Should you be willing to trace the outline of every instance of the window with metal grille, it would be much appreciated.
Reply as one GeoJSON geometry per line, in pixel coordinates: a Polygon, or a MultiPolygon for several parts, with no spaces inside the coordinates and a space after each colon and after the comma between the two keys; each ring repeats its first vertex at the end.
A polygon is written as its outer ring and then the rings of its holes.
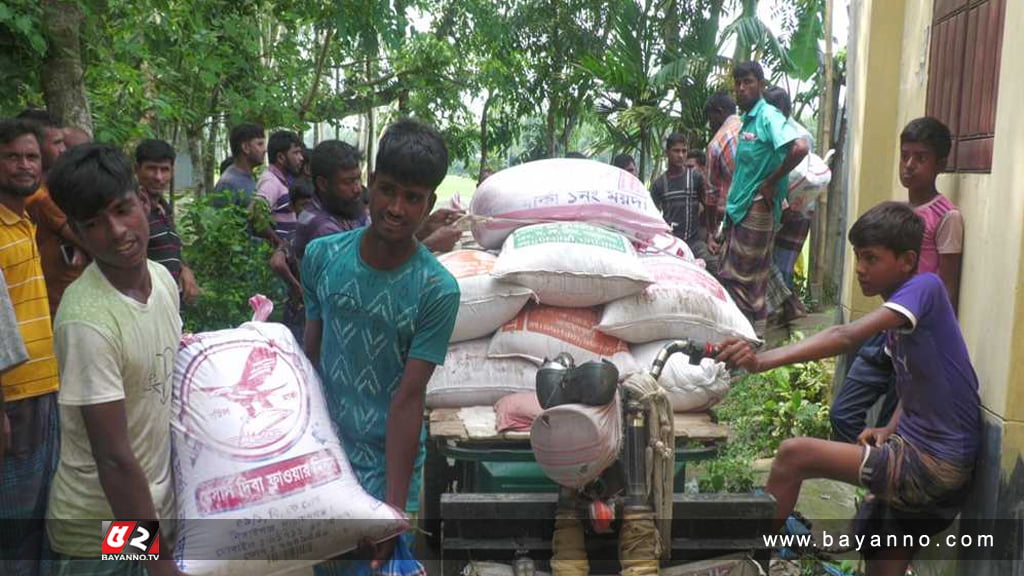
{"type": "Polygon", "coordinates": [[[927,102],[926,106],[927,114],[943,121],[952,130],[953,146],[946,170],[953,172],[987,172],[991,171],[1000,67],[1000,59],[1006,0],[934,0],[934,13],[932,23],[927,102]]]}

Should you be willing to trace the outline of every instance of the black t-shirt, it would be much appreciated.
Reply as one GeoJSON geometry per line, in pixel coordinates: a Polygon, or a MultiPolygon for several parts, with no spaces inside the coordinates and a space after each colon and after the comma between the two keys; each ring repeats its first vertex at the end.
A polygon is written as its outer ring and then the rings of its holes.
{"type": "Polygon", "coordinates": [[[685,169],[680,174],[671,176],[666,172],[656,179],[651,190],[652,200],[661,211],[665,220],[671,227],[674,235],[689,243],[697,239],[701,224],[700,217],[705,191],[705,182],[703,177],[697,170],[685,169]]]}

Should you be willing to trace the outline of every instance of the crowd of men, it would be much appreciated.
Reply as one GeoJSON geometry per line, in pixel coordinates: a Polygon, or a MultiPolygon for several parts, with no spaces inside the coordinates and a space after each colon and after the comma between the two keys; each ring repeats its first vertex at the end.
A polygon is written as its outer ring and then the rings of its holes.
{"type": "MultiPolygon", "coordinates": [[[[713,136],[705,151],[690,149],[687,134],[671,133],[665,143],[666,171],[654,178],[649,193],[675,235],[687,243],[697,258],[704,260],[707,270],[718,278],[753,325],[757,334],[764,336],[770,315],[785,324],[806,314],[794,287],[794,268],[810,229],[810,218],[786,205],[788,174],[813,150],[813,138],[791,115],[791,103],[788,93],[779,87],[766,87],[763,70],[756,62],[739,64],[733,72],[738,102],[725,92],[711,96],[704,111],[713,136]]],[[[637,176],[636,162],[626,153],[613,158],[613,164],[637,176]]]]}
{"type": "MultiPolygon", "coordinates": [[[[145,140],[136,145],[133,162],[114,146],[90,143],[78,129],[65,129],[45,111],[28,110],[17,118],[0,120],[0,395],[0,571],[4,574],[177,574],[171,561],[104,563],[97,557],[98,519],[160,519],[165,550],[171,549],[176,532],[169,441],[171,377],[182,329],[181,308],[201,297],[198,282],[185,261],[167,196],[174,171],[175,149],[163,140],[145,140]]],[[[291,288],[286,319],[323,376],[330,414],[364,490],[396,507],[416,514],[422,461],[420,426],[425,387],[436,365],[443,363],[458,307],[459,286],[431,253],[451,250],[462,234],[453,224],[461,215],[457,210],[434,209],[435,190],[447,173],[449,152],[435,129],[409,119],[391,124],[379,143],[375,171],[364,188],[360,153],[345,141],[326,141],[307,151],[297,134],[282,130],[269,136],[257,124],[238,124],[230,133],[232,158],[216,185],[214,203],[246,206],[253,235],[274,246],[270,265],[291,288]],[[355,385],[347,375],[368,373],[373,386],[355,385]],[[372,348],[355,353],[345,342],[372,343],[372,348]],[[254,173],[267,155],[270,163],[257,178],[254,173]]],[[[370,561],[389,564],[392,573],[416,573],[423,568],[412,558],[408,536],[364,547],[361,562],[326,563],[317,569],[322,574],[369,573],[370,561]]]]}
{"type": "MultiPolygon", "coordinates": [[[[181,337],[181,307],[201,297],[197,280],[183,258],[167,196],[174,169],[175,149],[163,140],[144,140],[129,159],[116,147],[91,143],[81,130],[67,129],[44,111],[28,110],[17,118],[0,120],[0,572],[4,574],[178,574],[171,562],[103,562],[96,559],[98,519],[160,519],[166,550],[176,533],[168,430],[173,359],[181,337]]],[[[456,245],[458,210],[433,209],[449,164],[448,149],[436,129],[406,118],[387,127],[378,147],[374,170],[364,188],[360,151],[336,139],[306,150],[299,135],[241,123],[230,134],[231,155],[214,190],[223,206],[231,202],[249,210],[252,232],[275,248],[270,264],[290,289],[287,321],[319,370],[331,417],[361,484],[372,496],[415,515],[423,460],[422,419],[426,383],[444,358],[458,309],[459,285],[432,255],[456,245]]],[[[866,295],[882,295],[888,303],[861,321],[824,332],[800,344],[756,355],[746,342],[726,341],[720,360],[752,372],[848,351],[859,352],[832,410],[838,443],[796,438],[783,444],[766,487],[779,500],[779,527],[793,508],[802,479],[825,476],[868,486],[878,500],[898,510],[935,511],[945,521],[969,481],[980,435],[977,385],[955,318],[963,235],[961,214],[934,186],[952,146],[948,128],[932,118],[911,121],[901,136],[900,177],[911,202],[882,204],[865,214],[849,232],[857,257],[857,276],[866,295]],[[895,399],[879,428],[867,428],[866,412],[881,396],[895,399]]],[[[795,259],[808,232],[807,217],[786,209],[787,174],[808,154],[812,138],[792,120],[787,94],[767,87],[760,65],[745,62],[734,69],[737,100],[717,93],[705,108],[714,135],[704,155],[675,133],[666,140],[667,171],[653,180],[651,195],[678,237],[686,241],[763,335],[769,307],[786,310],[795,259]]],[[[387,574],[424,574],[411,552],[411,535],[365,546],[361,560],[318,565],[318,574],[367,574],[387,562],[387,574]]],[[[616,157],[615,164],[635,172],[631,157],[616,157]]],[[[911,556],[887,558],[904,569],[911,556]]]]}

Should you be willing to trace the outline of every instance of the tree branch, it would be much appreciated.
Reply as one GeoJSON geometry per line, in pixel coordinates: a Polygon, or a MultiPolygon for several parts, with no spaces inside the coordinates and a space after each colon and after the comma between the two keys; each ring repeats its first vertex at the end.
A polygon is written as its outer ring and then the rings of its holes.
{"type": "Polygon", "coordinates": [[[335,29],[333,26],[327,29],[317,60],[312,84],[309,92],[304,100],[298,113],[298,118],[300,122],[304,120],[305,116],[309,110],[318,92],[319,84],[323,74],[324,66],[335,29]]]}

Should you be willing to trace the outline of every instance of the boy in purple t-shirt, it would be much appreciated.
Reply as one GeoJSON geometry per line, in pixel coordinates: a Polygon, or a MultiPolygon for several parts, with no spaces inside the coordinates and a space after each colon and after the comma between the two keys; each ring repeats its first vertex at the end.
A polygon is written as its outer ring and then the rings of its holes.
{"type": "MultiPolygon", "coordinates": [[[[829,478],[867,487],[872,495],[859,516],[867,515],[873,530],[902,535],[936,534],[950,525],[967,490],[979,446],[981,418],[977,379],[953,309],[941,280],[932,273],[916,275],[925,222],[906,203],[886,202],[869,210],[850,228],[849,239],[855,250],[857,279],[865,296],[882,295],[884,305],[851,324],[835,326],[800,342],[756,355],[748,343],[734,339],[723,342],[719,360],[754,373],[793,363],[810,361],[854,351],[867,339],[884,331],[895,371],[899,405],[886,428],[865,428],[854,444],[809,438],[788,439],[780,446],[765,489],[777,499],[776,530],[794,509],[803,479],[829,478]]],[[[903,574],[917,548],[876,549],[867,554],[868,574],[903,574]]]]}
{"type": "MultiPolygon", "coordinates": [[[[936,180],[945,168],[952,145],[951,133],[943,123],[933,118],[925,117],[910,121],[901,133],[900,160],[900,182],[907,190],[909,202],[924,222],[924,231],[918,259],[917,274],[934,273],[942,280],[955,313],[958,302],[964,227],[962,215],[953,203],[936,189],[936,180]]],[[[884,337],[877,336],[866,341],[852,362],[832,406],[830,416],[833,427],[833,439],[853,442],[866,425],[867,413],[880,397],[885,396],[877,422],[888,422],[896,406],[892,363],[886,354],[884,337]]]]}

